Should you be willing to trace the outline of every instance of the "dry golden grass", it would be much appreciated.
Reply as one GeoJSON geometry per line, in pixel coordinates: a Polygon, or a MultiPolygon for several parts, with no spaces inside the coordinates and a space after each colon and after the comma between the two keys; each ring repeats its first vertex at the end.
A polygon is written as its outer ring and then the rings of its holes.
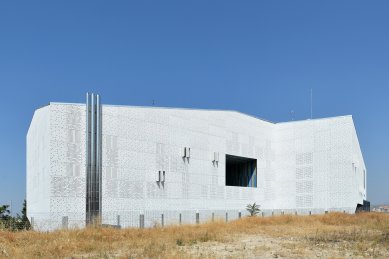
{"type": "MultiPolygon", "coordinates": [[[[232,244],[236,241],[249,237],[252,243],[264,236],[262,243],[252,245],[248,248],[244,240],[238,244],[242,246],[242,253],[234,255],[241,257],[248,257],[258,255],[262,252],[271,254],[275,246],[269,246],[266,240],[276,240],[284,250],[278,252],[278,256],[292,257],[292,254],[299,256],[310,255],[311,251],[325,251],[325,249],[336,249],[343,252],[337,255],[348,253],[352,256],[380,256],[385,257],[389,251],[389,215],[374,213],[363,213],[355,215],[331,213],[326,215],[304,216],[295,216],[289,215],[269,217],[249,217],[227,223],[221,222],[213,222],[197,225],[171,226],[163,228],[141,229],[130,229],[90,228],[78,230],[62,230],[49,233],[44,233],[32,231],[14,232],[0,230],[0,257],[23,258],[61,258],[65,257],[74,258],[82,257],[101,258],[119,257],[126,258],[185,258],[189,256],[194,257],[225,257],[225,254],[219,254],[211,249],[219,245],[232,244]],[[210,250],[210,253],[202,253],[203,247],[210,250]],[[247,249],[251,249],[249,255],[247,249]]],[[[235,246],[231,246],[233,251],[235,246]]]]}

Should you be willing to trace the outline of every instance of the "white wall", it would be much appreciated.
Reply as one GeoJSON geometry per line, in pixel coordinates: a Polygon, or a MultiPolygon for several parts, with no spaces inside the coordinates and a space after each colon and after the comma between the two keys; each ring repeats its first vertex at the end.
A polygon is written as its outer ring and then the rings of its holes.
{"type": "Polygon", "coordinates": [[[26,189],[27,211],[28,218],[34,217],[34,222],[37,223],[47,219],[47,214],[50,210],[50,196],[51,198],[50,189],[51,188],[50,181],[50,106],[45,106],[35,111],[30,127],[27,134],[26,155],[27,155],[26,164],[26,189]]]}
{"type": "Polygon", "coordinates": [[[178,220],[178,211],[186,213],[182,220],[194,217],[194,211],[201,211],[201,215],[217,212],[220,217],[224,217],[227,208],[236,212],[229,218],[236,218],[238,209],[245,213],[245,205],[255,202],[262,204],[263,198],[262,192],[258,191],[263,188],[263,182],[259,181],[259,189],[251,188],[225,187],[225,153],[257,159],[259,180],[271,164],[271,135],[274,124],[256,119],[236,112],[175,109],[125,107],[113,106],[103,106],[103,217],[113,225],[116,221],[116,215],[121,215],[122,222],[127,217],[131,225],[138,224],[140,212],[148,215],[148,225],[159,221],[162,213],[168,213],[172,216],[165,216],[166,222],[178,220]],[[164,185],[156,183],[157,174],[160,170],[166,172],[166,181],[164,185]],[[183,147],[191,147],[191,157],[188,161],[182,158],[183,147]],[[212,162],[213,152],[220,152],[220,161],[216,167],[212,162]]]}
{"type": "Polygon", "coordinates": [[[56,104],[53,103],[40,109],[36,110],[27,135],[27,210],[28,216],[33,222],[36,229],[47,230],[58,228],[62,223],[62,218],[67,216],[70,226],[81,226],[85,225],[85,113],[85,105],[56,104]]]}
{"type": "Polygon", "coordinates": [[[321,211],[321,210],[354,212],[357,203],[363,204],[363,197],[356,197],[356,178],[353,169],[353,163],[358,165],[363,173],[364,163],[356,138],[354,125],[351,115],[331,118],[282,123],[277,124],[275,142],[277,152],[276,159],[278,181],[276,190],[280,193],[277,207],[283,208],[292,208],[321,211]]]}
{"type": "MultiPolygon", "coordinates": [[[[166,224],[177,223],[181,212],[183,223],[195,223],[195,213],[199,212],[201,221],[208,219],[213,214],[224,219],[227,211],[229,219],[237,218],[239,210],[244,216],[246,204],[256,202],[260,205],[265,214],[292,213],[323,213],[327,210],[354,212],[357,203],[362,203],[367,191],[363,187],[363,171],[365,167],[351,116],[273,124],[235,111],[223,111],[104,105],[103,110],[103,176],[102,201],[103,223],[116,225],[119,214],[121,226],[139,226],[139,214],[145,214],[145,227],[160,223],[162,213],[166,224]],[[257,188],[233,187],[225,186],[225,154],[257,159],[257,188]],[[166,171],[166,180],[163,185],[156,182],[158,171],[166,171]],[[181,158],[184,147],[191,147],[191,156],[189,160],[181,158]],[[214,152],[219,152],[220,161],[217,166],[212,162],[214,152]]],[[[47,181],[37,189],[28,188],[29,216],[38,217],[35,213],[39,207],[33,198],[40,192],[45,192],[45,198],[50,197],[50,203],[44,209],[51,221],[51,229],[61,225],[62,216],[68,216],[70,225],[83,226],[85,221],[85,105],[53,103],[45,109],[45,121],[37,112],[30,127],[28,141],[27,185],[40,175],[41,164],[36,164],[33,153],[42,156],[50,156],[50,168],[46,171],[47,181]]]]}
{"type": "Polygon", "coordinates": [[[57,104],[53,102],[50,106],[51,119],[50,120],[51,133],[50,144],[51,182],[51,188],[50,219],[54,221],[61,221],[63,216],[67,216],[69,221],[69,226],[81,226],[85,225],[86,193],[86,137],[85,133],[86,117],[85,105],[57,104]]]}

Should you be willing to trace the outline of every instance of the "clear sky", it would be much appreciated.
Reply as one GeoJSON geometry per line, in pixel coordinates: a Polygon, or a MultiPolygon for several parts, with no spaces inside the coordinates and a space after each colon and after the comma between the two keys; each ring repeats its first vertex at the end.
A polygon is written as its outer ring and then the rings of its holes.
{"type": "Polygon", "coordinates": [[[291,120],[291,109],[296,120],[310,118],[310,89],[313,89],[313,118],[352,114],[354,118],[368,173],[368,198],[373,204],[389,203],[389,7],[389,1],[155,1],[15,1],[0,1],[0,204],[13,202],[14,212],[18,212],[25,196],[25,138],[34,110],[50,101],[65,102],[84,102],[86,91],[101,93],[104,104],[151,105],[154,99],[157,106],[229,109],[237,110],[276,122],[291,120]]]}

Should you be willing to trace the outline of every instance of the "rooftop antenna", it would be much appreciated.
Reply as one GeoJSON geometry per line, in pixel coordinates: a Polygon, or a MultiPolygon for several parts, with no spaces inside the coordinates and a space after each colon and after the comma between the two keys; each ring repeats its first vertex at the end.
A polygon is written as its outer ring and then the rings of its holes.
{"type": "Polygon", "coordinates": [[[294,120],[294,110],[291,110],[290,112],[292,119],[293,122],[294,120]]]}
{"type": "Polygon", "coordinates": [[[310,115],[311,115],[310,117],[312,120],[313,116],[313,92],[311,87],[310,92],[310,115]]]}
{"type": "Polygon", "coordinates": [[[152,106],[155,106],[155,100],[153,98],[152,102],[152,106]]]}

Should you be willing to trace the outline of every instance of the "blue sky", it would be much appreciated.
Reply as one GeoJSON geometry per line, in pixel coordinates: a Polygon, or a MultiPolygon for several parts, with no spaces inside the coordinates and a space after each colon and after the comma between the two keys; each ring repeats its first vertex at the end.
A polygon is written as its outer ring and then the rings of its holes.
{"type": "Polygon", "coordinates": [[[84,102],[86,91],[93,91],[102,95],[103,102],[110,104],[151,105],[153,98],[158,106],[233,109],[277,122],[291,120],[290,110],[294,110],[295,119],[307,119],[310,115],[310,89],[313,89],[313,118],[353,114],[368,172],[368,198],[373,204],[389,202],[389,135],[389,1],[219,1],[0,1],[0,8],[0,129],[0,204],[13,202],[14,212],[18,212],[25,196],[25,138],[34,110],[50,101],[69,102],[84,102]]]}

